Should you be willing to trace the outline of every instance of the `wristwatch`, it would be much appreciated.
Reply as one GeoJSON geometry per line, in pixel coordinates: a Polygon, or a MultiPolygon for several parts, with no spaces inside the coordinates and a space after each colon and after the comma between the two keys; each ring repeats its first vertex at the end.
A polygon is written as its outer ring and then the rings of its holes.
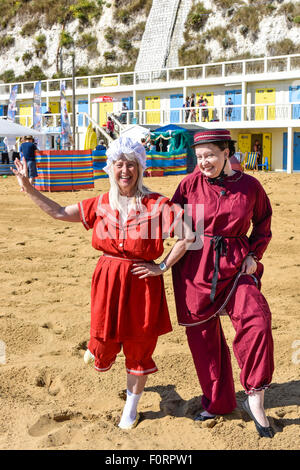
{"type": "Polygon", "coordinates": [[[168,269],[165,263],[163,262],[159,264],[159,267],[162,272],[168,271],[166,270],[168,269]]]}
{"type": "Polygon", "coordinates": [[[258,258],[257,257],[253,252],[249,252],[247,256],[251,256],[253,258],[255,262],[258,262],[258,258]]]}

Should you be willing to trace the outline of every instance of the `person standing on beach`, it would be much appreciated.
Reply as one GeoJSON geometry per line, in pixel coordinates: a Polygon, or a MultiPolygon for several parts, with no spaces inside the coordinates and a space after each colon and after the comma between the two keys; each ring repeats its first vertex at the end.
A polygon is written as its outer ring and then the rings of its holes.
{"type": "Polygon", "coordinates": [[[138,423],[139,417],[137,406],[142,394],[148,375],[154,373],[158,370],[152,357],[159,336],[167,333],[172,330],[165,294],[162,274],[182,257],[193,241],[193,235],[183,221],[183,209],[165,197],[148,189],[143,186],[143,172],[146,167],[146,152],[142,145],[128,138],[120,137],[111,144],[107,151],[107,164],[104,170],[109,174],[111,191],[64,208],[45,196],[29,184],[26,161],[22,162],[16,159],[16,170],[12,169],[22,190],[45,212],[54,219],[70,222],[81,222],[85,228],[93,230],[92,243],[94,248],[103,252],[98,262],[93,275],[91,297],[91,318],[90,339],[84,357],[86,364],[93,360],[96,371],[104,372],[110,369],[122,347],[126,359],[127,383],[127,398],[119,425],[121,429],[132,429],[138,423]],[[162,263],[157,264],[153,261],[164,253],[163,240],[177,234],[179,238],[162,263]]]}
{"type": "Polygon", "coordinates": [[[21,145],[19,150],[21,158],[25,158],[28,171],[29,181],[31,185],[34,185],[35,178],[38,176],[36,165],[35,152],[37,149],[37,147],[33,140],[32,136],[26,136],[23,143],[21,145]]]}
{"type": "MultiPolygon", "coordinates": [[[[273,437],[274,433],[264,412],[264,392],[270,386],[274,367],[270,309],[266,300],[260,291],[263,266],[260,261],[271,239],[271,221],[272,211],[270,202],[263,188],[257,179],[240,171],[233,171],[229,160],[235,152],[234,143],[227,129],[214,129],[197,132],[194,137],[194,146],[198,164],[194,172],[182,180],[171,200],[183,207],[187,204],[195,208],[200,204],[204,209],[204,227],[203,246],[200,250],[188,251],[173,267],[173,283],[179,324],[186,327],[186,334],[203,394],[201,403],[204,409],[194,420],[202,421],[232,412],[236,406],[236,402],[229,349],[226,343],[219,316],[227,313],[237,333],[232,346],[241,370],[240,379],[247,396],[242,405],[244,409],[254,421],[260,437],[273,437]],[[246,235],[252,223],[252,233],[246,235]]],[[[193,211],[193,225],[195,232],[201,221],[193,211]]]]}

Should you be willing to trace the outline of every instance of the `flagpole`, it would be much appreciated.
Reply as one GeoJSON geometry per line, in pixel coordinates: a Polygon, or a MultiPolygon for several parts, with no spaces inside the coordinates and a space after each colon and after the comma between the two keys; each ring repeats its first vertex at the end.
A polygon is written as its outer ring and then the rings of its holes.
{"type": "Polygon", "coordinates": [[[72,56],[72,109],[73,113],[72,113],[73,133],[73,150],[75,150],[76,144],[76,118],[75,105],[76,107],[75,98],[75,51],[73,51],[72,56]]]}

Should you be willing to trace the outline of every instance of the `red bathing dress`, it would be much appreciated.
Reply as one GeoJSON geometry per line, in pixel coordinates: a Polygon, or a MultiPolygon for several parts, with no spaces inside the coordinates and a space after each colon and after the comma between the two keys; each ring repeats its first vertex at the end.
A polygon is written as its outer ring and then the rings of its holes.
{"type": "Polygon", "coordinates": [[[121,343],[126,340],[141,341],[167,333],[172,330],[164,288],[163,276],[158,276],[141,279],[130,272],[135,259],[150,262],[160,257],[164,252],[163,242],[177,222],[182,218],[183,209],[176,204],[170,202],[168,198],[156,193],[150,193],[142,198],[142,207],[137,211],[130,211],[125,225],[121,225],[118,211],[112,210],[109,204],[109,193],[100,196],[82,201],[78,204],[81,220],[86,229],[93,229],[92,244],[95,249],[102,251],[105,255],[101,256],[95,269],[92,280],[91,299],[91,336],[99,338],[105,341],[112,340],[121,343]]]}

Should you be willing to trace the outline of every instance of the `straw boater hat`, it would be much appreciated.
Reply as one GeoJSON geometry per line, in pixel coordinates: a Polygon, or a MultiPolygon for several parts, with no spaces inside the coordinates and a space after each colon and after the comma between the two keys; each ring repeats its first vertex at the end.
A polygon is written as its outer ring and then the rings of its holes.
{"type": "Polygon", "coordinates": [[[230,131],[229,131],[225,129],[206,129],[204,130],[199,132],[194,135],[194,143],[190,147],[194,147],[201,144],[217,142],[224,141],[229,141],[236,142],[231,138],[230,131]]]}

